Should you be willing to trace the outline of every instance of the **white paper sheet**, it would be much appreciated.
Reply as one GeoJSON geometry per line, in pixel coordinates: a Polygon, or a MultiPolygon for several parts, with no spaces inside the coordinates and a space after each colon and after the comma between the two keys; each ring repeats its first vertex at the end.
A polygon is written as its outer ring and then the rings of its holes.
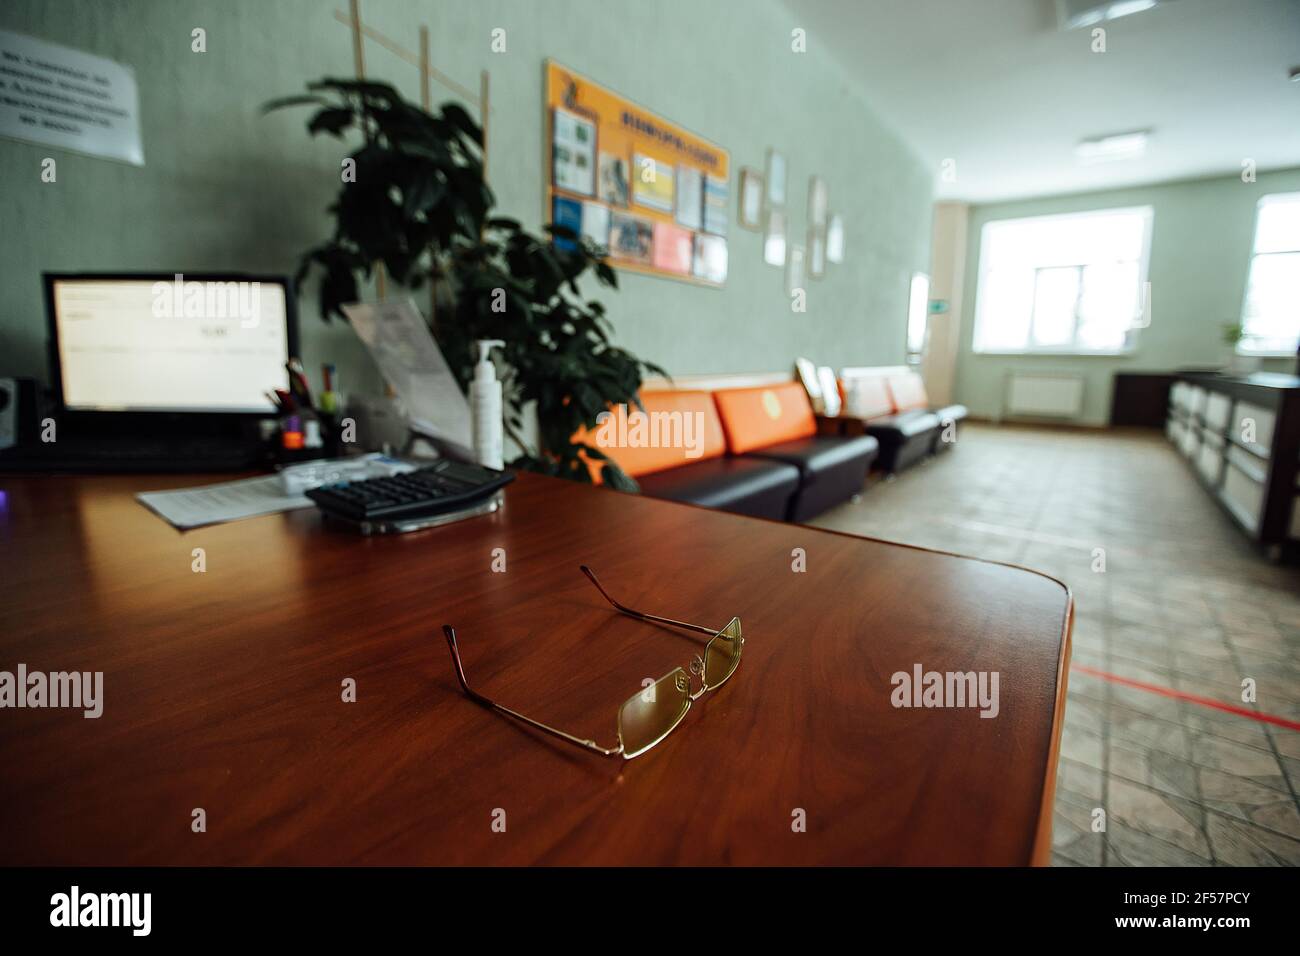
{"type": "Polygon", "coordinates": [[[302,494],[286,495],[281,477],[277,474],[240,480],[187,489],[139,493],[135,496],[140,502],[177,528],[186,529],[311,506],[315,503],[302,494]]]}
{"type": "Polygon", "coordinates": [[[139,96],[133,68],[96,55],[9,31],[0,29],[0,61],[5,69],[0,89],[0,136],[67,149],[144,166],[140,126],[139,96]]]}
{"type": "Polygon", "coordinates": [[[596,168],[595,129],[593,123],[556,107],[553,111],[552,148],[553,183],[557,188],[587,196],[594,194],[596,168]]]}
{"type": "Polygon", "coordinates": [[[373,305],[355,304],[343,306],[343,311],[371,354],[384,377],[398,393],[407,412],[410,426],[415,430],[445,444],[458,455],[472,461],[472,437],[469,405],[427,325],[410,299],[373,305]]]}
{"type": "Polygon", "coordinates": [[[676,210],[675,217],[678,224],[689,229],[697,231],[701,229],[704,197],[704,175],[700,170],[684,165],[678,165],[676,181],[676,210]]]}

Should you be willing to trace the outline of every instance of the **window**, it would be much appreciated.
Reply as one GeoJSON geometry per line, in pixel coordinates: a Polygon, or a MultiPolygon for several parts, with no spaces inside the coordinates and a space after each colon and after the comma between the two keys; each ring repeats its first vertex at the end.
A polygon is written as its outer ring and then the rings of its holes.
{"type": "Polygon", "coordinates": [[[1241,352],[1295,354],[1300,346],[1300,193],[1266,195],[1258,204],[1254,241],[1241,323],[1245,334],[1238,347],[1241,352]]]}
{"type": "Polygon", "coordinates": [[[1132,348],[1134,330],[1141,325],[1145,309],[1145,285],[1152,216],[1150,206],[989,222],[982,229],[974,345],[976,352],[1112,354],[1132,348]]]}

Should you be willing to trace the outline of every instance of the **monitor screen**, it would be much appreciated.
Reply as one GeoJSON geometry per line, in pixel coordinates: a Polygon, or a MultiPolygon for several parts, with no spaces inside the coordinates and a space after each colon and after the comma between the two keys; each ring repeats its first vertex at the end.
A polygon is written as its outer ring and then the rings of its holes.
{"type": "Polygon", "coordinates": [[[290,358],[291,308],[285,279],[204,276],[80,277],[47,277],[63,405],[67,410],[92,411],[273,413],[266,391],[287,386],[286,361],[290,358]]]}

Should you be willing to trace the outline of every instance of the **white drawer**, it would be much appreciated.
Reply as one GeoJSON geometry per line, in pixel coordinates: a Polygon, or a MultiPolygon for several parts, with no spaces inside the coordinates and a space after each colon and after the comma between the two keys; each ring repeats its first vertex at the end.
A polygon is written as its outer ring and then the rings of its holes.
{"type": "Polygon", "coordinates": [[[1217,486],[1223,469],[1223,458],[1222,449],[1210,442],[1206,442],[1202,446],[1196,458],[1196,466],[1206,481],[1213,486],[1217,486]]]}
{"type": "Polygon", "coordinates": [[[1234,440],[1246,445],[1265,457],[1270,453],[1275,422],[1275,413],[1268,409],[1243,401],[1239,401],[1235,403],[1231,436],[1234,440]]]}
{"type": "Polygon", "coordinates": [[[1266,461],[1260,459],[1240,447],[1229,444],[1226,456],[1227,460],[1240,469],[1259,484],[1267,481],[1268,466],[1266,461]]]}
{"type": "Polygon", "coordinates": [[[1195,425],[1190,426],[1186,426],[1181,440],[1180,447],[1184,456],[1190,458],[1195,455],[1199,448],[1200,443],[1199,438],[1199,431],[1195,425]]]}
{"type": "Polygon", "coordinates": [[[1223,482],[1220,489],[1220,497],[1251,532],[1257,531],[1261,520],[1264,503],[1264,485],[1254,480],[1231,463],[1224,471],[1223,482]]]}
{"type": "Polygon", "coordinates": [[[1177,447],[1181,447],[1181,443],[1185,427],[1180,420],[1171,417],[1167,420],[1166,429],[1166,433],[1169,441],[1177,447]]]}
{"type": "Polygon", "coordinates": [[[1194,414],[1201,414],[1205,407],[1208,397],[1208,393],[1204,388],[1188,385],[1187,409],[1194,414]]]}
{"type": "Polygon", "coordinates": [[[1203,417],[1207,425],[1218,431],[1226,429],[1230,419],[1232,408],[1232,400],[1229,396],[1218,393],[1210,393],[1207,399],[1203,417]]]}

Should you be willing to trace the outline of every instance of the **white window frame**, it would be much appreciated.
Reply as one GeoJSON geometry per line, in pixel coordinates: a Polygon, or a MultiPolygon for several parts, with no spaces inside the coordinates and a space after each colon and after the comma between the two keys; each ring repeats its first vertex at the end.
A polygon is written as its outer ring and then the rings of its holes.
{"type": "MultiPolygon", "coordinates": [[[[1250,281],[1256,259],[1260,256],[1287,254],[1300,252],[1300,246],[1294,249],[1281,250],[1265,253],[1257,253],[1255,249],[1258,239],[1259,215],[1264,206],[1270,203],[1282,201],[1300,201],[1300,192],[1266,194],[1257,202],[1252,227],[1245,279],[1242,294],[1242,304],[1240,312],[1240,324],[1245,328],[1250,288],[1250,281]]],[[[1235,347],[1238,355],[1267,358],[1271,357],[1292,358],[1298,354],[1293,350],[1257,349],[1247,346],[1247,339],[1243,337],[1235,347]]]]}
{"type": "MultiPolygon", "coordinates": [[[[1092,216],[1107,216],[1129,213],[1142,215],[1145,221],[1141,252],[1138,264],[1138,299],[1144,309],[1148,307],[1146,293],[1154,218],[1154,209],[1151,205],[1108,208],[991,220],[982,225],[977,279],[975,319],[972,337],[972,350],[973,354],[1019,356],[1024,355],[1111,356],[1132,354],[1135,350],[1139,329],[1149,326],[1150,316],[1146,316],[1144,322],[1135,322],[1128,334],[1124,345],[1114,349],[1088,349],[1069,346],[1036,346],[1032,344],[1033,312],[1030,316],[1030,341],[1022,348],[983,348],[979,346],[986,276],[989,271],[985,254],[990,227],[1058,219],[1080,219],[1092,216]]],[[[1044,268],[1079,268],[1082,281],[1082,270],[1088,263],[1064,263],[1058,266],[1035,267],[1035,287],[1037,282],[1037,273],[1044,268]]],[[[1073,335],[1077,336],[1079,321],[1077,303],[1073,335]]]]}
{"type": "Polygon", "coordinates": [[[1029,330],[1029,339],[1031,343],[1036,340],[1035,329],[1038,317],[1037,308],[1038,288],[1042,273],[1047,270],[1073,270],[1077,275],[1075,302],[1072,318],[1071,339],[1076,340],[1081,320],[1079,309],[1082,301],[1083,291],[1083,273],[1086,265],[1075,263],[1050,266],[1035,266],[1034,271],[1034,278],[1031,298],[1034,303],[1031,307],[1029,330]]]}

